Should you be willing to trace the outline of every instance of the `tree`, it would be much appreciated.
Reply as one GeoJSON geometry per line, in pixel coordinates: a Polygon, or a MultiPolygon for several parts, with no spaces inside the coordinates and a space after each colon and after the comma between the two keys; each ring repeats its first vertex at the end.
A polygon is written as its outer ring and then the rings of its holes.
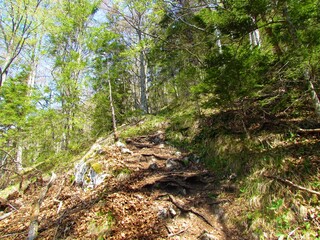
{"type": "Polygon", "coordinates": [[[105,7],[111,16],[116,15],[117,22],[111,22],[116,25],[115,29],[125,23],[128,26],[120,29],[124,30],[128,29],[128,31],[123,31],[121,34],[123,35],[123,39],[131,41],[126,44],[131,47],[131,54],[135,57],[137,62],[138,61],[136,74],[139,78],[140,92],[139,91],[140,99],[139,105],[142,112],[147,113],[149,112],[148,105],[148,76],[150,73],[150,69],[148,69],[147,52],[148,50],[147,43],[150,36],[148,31],[152,22],[150,17],[152,14],[152,7],[154,6],[154,2],[147,0],[142,1],[124,1],[120,3],[115,1],[113,5],[111,5],[106,1],[103,2],[105,7]]]}
{"type": "Polygon", "coordinates": [[[88,56],[86,48],[85,41],[89,20],[96,11],[98,5],[98,1],[92,3],[91,1],[83,0],[79,1],[61,1],[52,6],[53,15],[52,24],[49,29],[50,33],[50,56],[54,58],[55,60],[53,72],[53,76],[55,83],[55,90],[58,94],[56,100],[60,103],[61,113],[63,116],[63,132],[61,139],[62,149],[67,150],[69,147],[72,135],[78,132],[76,121],[76,114],[78,114],[80,109],[80,102],[82,95],[84,75],[87,63],[87,58],[88,56]]]}
{"type": "Polygon", "coordinates": [[[28,39],[38,26],[35,20],[39,7],[43,0],[34,0],[30,1],[18,0],[14,0],[10,1],[0,1],[0,7],[2,10],[0,18],[0,30],[2,37],[0,37],[0,49],[2,57],[0,60],[0,88],[6,80],[9,71],[12,65],[16,59],[25,47],[28,39]]]}

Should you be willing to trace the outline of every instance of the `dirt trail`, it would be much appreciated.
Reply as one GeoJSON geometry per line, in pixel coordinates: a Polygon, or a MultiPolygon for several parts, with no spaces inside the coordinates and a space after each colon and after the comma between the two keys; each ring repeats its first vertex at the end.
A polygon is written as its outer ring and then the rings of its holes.
{"type": "MultiPolygon", "coordinates": [[[[106,147],[100,154],[107,164],[111,158],[116,160],[112,167],[113,175],[107,178],[104,183],[92,190],[85,190],[70,183],[71,175],[66,174],[58,176],[41,206],[39,218],[39,239],[178,239],[213,239],[217,240],[232,239],[241,239],[227,229],[223,222],[225,216],[223,210],[233,199],[233,193],[223,194],[224,198],[220,198],[221,189],[214,175],[208,171],[199,163],[197,158],[167,145],[163,132],[153,135],[127,139],[125,147],[131,151],[123,151],[117,147],[110,148],[106,147]]],[[[41,191],[48,181],[39,178],[36,182],[28,186],[23,195],[10,197],[8,203],[16,210],[8,217],[0,221],[0,239],[27,239],[32,209],[32,205],[37,199],[41,191]]]]}

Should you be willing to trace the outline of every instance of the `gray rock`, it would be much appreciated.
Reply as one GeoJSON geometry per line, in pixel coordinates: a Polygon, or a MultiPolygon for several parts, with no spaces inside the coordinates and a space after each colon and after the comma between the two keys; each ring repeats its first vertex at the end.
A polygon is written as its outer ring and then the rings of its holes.
{"type": "Polygon", "coordinates": [[[149,165],[148,169],[153,170],[157,170],[159,168],[157,164],[155,163],[153,163],[149,165]]]}
{"type": "Polygon", "coordinates": [[[163,219],[165,219],[169,217],[169,211],[165,208],[163,208],[161,207],[158,212],[158,218],[163,219]]]}
{"type": "Polygon", "coordinates": [[[175,155],[178,157],[179,157],[183,154],[181,152],[177,151],[176,153],[175,151],[175,155]]]}
{"type": "Polygon", "coordinates": [[[115,144],[115,146],[120,148],[124,148],[127,146],[125,144],[119,141],[118,140],[115,144]]]}
{"type": "Polygon", "coordinates": [[[173,217],[177,216],[177,212],[171,207],[170,209],[169,207],[169,212],[171,216],[172,217],[173,217]]]}
{"type": "Polygon", "coordinates": [[[121,153],[126,154],[133,154],[133,152],[127,148],[121,148],[121,153]]]}
{"type": "Polygon", "coordinates": [[[166,162],[166,168],[169,170],[179,169],[181,166],[180,162],[177,161],[173,159],[168,159],[166,162]]]}
{"type": "Polygon", "coordinates": [[[218,238],[217,238],[213,235],[205,231],[199,236],[199,238],[197,239],[204,240],[218,240],[218,238]]]}

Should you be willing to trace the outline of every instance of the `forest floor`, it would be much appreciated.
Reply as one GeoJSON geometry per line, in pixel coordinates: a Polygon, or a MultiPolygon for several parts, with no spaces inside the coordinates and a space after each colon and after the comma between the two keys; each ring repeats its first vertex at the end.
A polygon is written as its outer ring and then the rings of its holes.
{"type": "Polygon", "coordinates": [[[39,202],[39,198],[48,185],[49,179],[39,176],[21,192],[13,192],[2,204],[6,212],[13,212],[0,221],[0,239],[26,239],[29,231],[31,219],[39,220],[38,239],[201,239],[214,240],[233,239],[244,239],[239,231],[226,226],[224,221],[226,217],[226,210],[236,197],[237,191],[230,182],[220,183],[212,172],[208,171],[199,161],[197,157],[168,145],[162,132],[156,134],[137,137],[126,140],[126,148],[131,151],[123,152],[116,145],[104,146],[99,153],[99,157],[112,173],[107,177],[103,183],[93,189],[84,189],[74,184],[72,180],[73,170],[57,173],[57,177],[49,188],[37,214],[35,206],[39,202]]]}

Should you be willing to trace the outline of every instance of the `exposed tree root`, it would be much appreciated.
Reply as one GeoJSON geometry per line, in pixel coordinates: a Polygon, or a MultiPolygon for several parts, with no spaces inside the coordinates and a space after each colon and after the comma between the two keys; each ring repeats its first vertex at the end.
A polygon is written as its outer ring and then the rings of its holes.
{"type": "Polygon", "coordinates": [[[152,153],[148,154],[150,153],[142,153],[141,155],[145,157],[152,157],[152,156],[156,158],[156,159],[163,160],[168,160],[168,159],[173,157],[168,156],[164,156],[152,153]]]}
{"type": "Polygon", "coordinates": [[[184,206],[176,200],[173,196],[169,194],[169,199],[176,207],[185,212],[190,212],[194,214],[200,218],[205,222],[212,227],[214,227],[206,217],[202,214],[195,210],[191,208],[188,208],[184,206]]]}

